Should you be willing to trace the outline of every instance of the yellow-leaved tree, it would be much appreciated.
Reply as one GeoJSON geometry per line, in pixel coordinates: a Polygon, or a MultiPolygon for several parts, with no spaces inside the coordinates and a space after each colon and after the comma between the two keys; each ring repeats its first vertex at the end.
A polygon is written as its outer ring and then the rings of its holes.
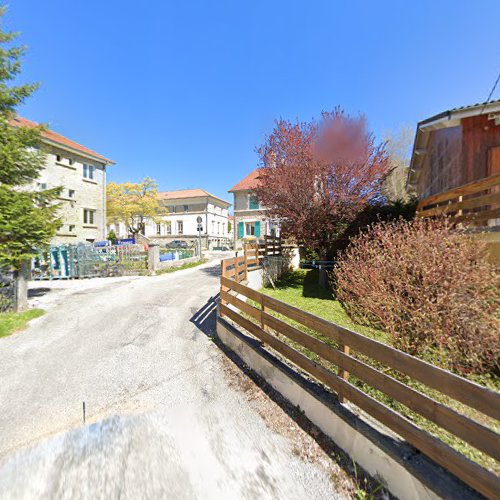
{"type": "Polygon", "coordinates": [[[108,222],[116,224],[120,223],[124,223],[130,235],[134,237],[140,233],[144,235],[145,225],[148,220],[158,222],[165,211],[160,202],[157,183],[153,179],[146,177],[139,183],[123,182],[125,183],[116,183],[112,182],[107,184],[107,214],[108,222]]]}

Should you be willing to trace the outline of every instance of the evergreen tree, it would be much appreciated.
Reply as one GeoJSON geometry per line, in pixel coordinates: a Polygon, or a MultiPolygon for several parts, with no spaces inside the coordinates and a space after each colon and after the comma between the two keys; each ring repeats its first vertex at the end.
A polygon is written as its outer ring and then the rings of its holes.
{"type": "MultiPolygon", "coordinates": [[[[0,264],[18,269],[22,260],[30,258],[35,249],[47,245],[60,225],[57,215],[58,206],[55,201],[60,193],[60,187],[41,191],[34,188],[34,183],[44,165],[46,156],[42,148],[41,137],[43,127],[27,127],[13,126],[16,108],[37,89],[38,84],[28,84],[16,85],[12,83],[21,70],[21,58],[25,51],[25,47],[11,45],[17,37],[17,33],[5,32],[0,25],[0,264]]],[[[5,7],[0,7],[0,24],[5,14],[5,7]]]]}

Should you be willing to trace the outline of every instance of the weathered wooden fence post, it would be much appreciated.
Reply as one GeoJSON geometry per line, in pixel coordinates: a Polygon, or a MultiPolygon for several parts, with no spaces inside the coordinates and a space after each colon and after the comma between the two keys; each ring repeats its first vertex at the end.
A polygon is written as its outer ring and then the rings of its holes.
{"type": "MultiPolygon", "coordinates": [[[[349,377],[349,372],[341,368],[339,368],[338,373],[339,377],[345,380],[346,381],[348,381],[349,377]]],[[[344,354],[348,355],[350,354],[350,350],[349,346],[345,345],[340,345],[340,349],[344,354]]],[[[341,403],[344,403],[344,397],[339,394],[338,398],[341,403]]]]}
{"type": "MultiPolygon", "coordinates": [[[[220,305],[224,305],[227,303],[223,300],[222,296],[223,292],[227,292],[228,288],[222,285],[222,283],[221,282],[220,291],[220,299],[219,303],[220,305]]],[[[224,260],[221,260],[221,277],[226,277],[226,260],[222,259],[224,260]]],[[[219,310],[219,314],[222,318],[223,314],[220,310],[219,310]]]]}

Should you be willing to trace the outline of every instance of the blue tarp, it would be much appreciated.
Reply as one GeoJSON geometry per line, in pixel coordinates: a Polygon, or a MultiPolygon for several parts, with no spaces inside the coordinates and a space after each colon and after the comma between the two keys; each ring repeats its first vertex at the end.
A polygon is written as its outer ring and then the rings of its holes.
{"type": "Polygon", "coordinates": [[[175,254],[173,253],[167,253],[163,254],[160,254],[160,262],[172,260],[176,259],[175,258],[175,254]]]}

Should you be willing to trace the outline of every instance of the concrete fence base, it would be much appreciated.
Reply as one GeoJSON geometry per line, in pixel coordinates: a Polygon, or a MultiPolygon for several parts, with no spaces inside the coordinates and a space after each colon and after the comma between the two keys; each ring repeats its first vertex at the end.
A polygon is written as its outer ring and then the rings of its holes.
{"type": "Polygon", "coordinates": [[[164,269],[175,267],[179,267],[183,265],[184,264],[191,263],[199,261],[201,257],[194,256],[194,257],[187,258],[179,260],[174,260],[159,262],[157,265],[156,271],[160,271],[164,269]]]}
{"type": "Polygon", "coordinates": [[[409,445],[381,424],[366,416],[357,408],[348,404],[341,404],[336,397],[289,366],[265,349],[258,341],[236,328],[231,322],[219,317],[217,321],[217,334],[222,343],[240,357],[242,361],[262,377],[276,390],[292,403],[304,411],[305,415],[372,476],[378,480],[396,497],[409,500],[443,498],[463,499],[482,498],[453,476],[409,445]]]}

